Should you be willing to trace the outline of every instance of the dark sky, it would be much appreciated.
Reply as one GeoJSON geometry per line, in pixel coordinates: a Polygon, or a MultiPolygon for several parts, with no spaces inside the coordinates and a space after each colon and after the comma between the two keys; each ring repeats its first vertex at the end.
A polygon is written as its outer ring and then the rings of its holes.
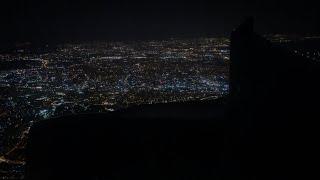
{"type": "Polygon", "coordinates": [[[1,0],[1,42],[14,41],[37,41],[70,40],[103,39],[152,38],[150,39],[181,36],[200,36],[229,34],[231,30],[247,16],[254,16],[257,30],[264,33],[318,33],[320,30],[320,18],[316,1],[305,0],[299,2],[284,0],[225,0],[221,1],[209,0],[186,1],[180,0],[40,0],[9,0],[5,2],[1,0]]]}

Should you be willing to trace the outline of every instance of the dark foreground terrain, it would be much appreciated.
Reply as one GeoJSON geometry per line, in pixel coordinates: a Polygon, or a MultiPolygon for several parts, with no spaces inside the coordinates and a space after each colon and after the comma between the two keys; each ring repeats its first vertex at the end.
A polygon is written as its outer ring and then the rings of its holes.
{"type": "Polygon", "coordinates": [[[39,123],[32,128],[27,154],[27,179],[145,179],[247,179],[277,179],[281,180],[297,178],[306,179],[315,172],[315,166],[311,164],[316,158],[317,150],[316,146],[317,134],[315,123],[319,117],[317,107],[313,104],[320,102],[318,80],[320,73],[320,67],[317,63],[274,47],[267,41],[253,32],[253,20],[248,20],[232,33],[231,48],[230,88],[230,96],[222,103],[218,101],[205,104],[200,103],[163,105],[140,107],[108,114],[91,114],[63,117],[39,123]]]}
{"type": "Polygon", "coordinates": [[[141,179],[175,179],[195,177],[207,177],[212,175],[214,168],[219,168],[224,146],[223,130],[221,128],[220,122],[205,118],[198,119],[170,118],[145,118],[134,115],[124,117],[123,114],[112,113],[110,114],[91,114],[59,118],[40,123],[35,127],[30,138],[29,166],[27,172],[27,177],[31,179],[40,179],[44,178],[55,179],[73,178],[96,179],[130,179],[134,178],[141,179]]]}

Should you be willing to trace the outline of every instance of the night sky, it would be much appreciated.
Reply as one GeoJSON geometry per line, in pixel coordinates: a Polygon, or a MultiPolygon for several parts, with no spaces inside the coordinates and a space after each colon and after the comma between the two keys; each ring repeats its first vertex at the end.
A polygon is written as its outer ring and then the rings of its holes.
{"type": "Polygon", "coordinates": [[[36,41],[92,40],[107,39],[153,39],[173,37],[183,37],[206,36],[228,35],[236,25],[240,23],[247,16],[253,16],[255,19],[257,32],[265,33],[296,33],[303,34],[307,33],[318,34],[320,31],[320,15],[317,11],[318,7],[315,1],[306,0],[298,2],[284,0],[225,0],[221,1],[207,0],[188,1],[178,0],[61,0],[8,0],[6,3],[1,0],[1,42],[36,41]]]}

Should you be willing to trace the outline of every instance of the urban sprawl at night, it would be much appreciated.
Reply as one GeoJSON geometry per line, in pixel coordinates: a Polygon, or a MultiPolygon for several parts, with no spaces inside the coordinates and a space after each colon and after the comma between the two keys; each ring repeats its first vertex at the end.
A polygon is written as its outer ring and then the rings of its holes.
{"type": "MultiPolygon", "coordinates": [[[[107,42],[75,43],[59,45],[54,51],[42,53],[29,53],[24,49],[19,49],[13,54],[0,54],[1,61],[7,64],[23,64],[23,67],[14,67],[0,72],[0,87],[2,92],[0,102],[0,132],[2,161],[8,161],[12,153],[25,144],[20,142],[27,137],[28,131],[33,122],[62,115],[95,112],[107,112],[135,105],[214,99],[222,96],[228,93],[229,40],[225,38],[204,38],[185,40],[174,39],[157,41],[107,42]]],[[[23,158],[18,160],[12,159],[22,163],[23,158]]]]}
{"type": "MultiPolygon", "coordinates": [[[[103,41],[80,43],[66,43],[58,45],[51,49],[46,46],[43,51],[35,52],[28,49],[28,43],[19,45],[13,53],[0,53],[0,62],[6,66],[1,68],[0,75],[0,87],[1,91],[0,102],[0,155],[1,174],[5,177],[12,177],[23,176],[25,156],[24,151],[29,130],[33,123],[45,119],[67,115],[85,113],[110,112],[138,105],[192,101],[213,100],[228,94],[229,89],[230,39],[223,38],[216,38],[178,39],[134,41],[103,41]]],[[[318,37],[308,37],[299,39],[281,35],[267,36],[272,43],[290,48],[289,44],[296,41],[304,41],[318,37]]],[[[311,55],[313,60],[319,60],[319,52],[314,50],[311,51],[294,46],[290,50],[294,53],[302,56],[311,55]]]]}

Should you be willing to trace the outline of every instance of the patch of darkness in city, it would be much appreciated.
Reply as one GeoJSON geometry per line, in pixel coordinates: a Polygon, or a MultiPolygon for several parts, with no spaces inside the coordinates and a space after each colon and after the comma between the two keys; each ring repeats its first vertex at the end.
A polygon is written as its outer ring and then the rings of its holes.
{"type": "Polygon", "coordinates": [[[0,12],[0,179],[207,179],[288,179],[297,178],[306,179],[318,171],[312,164],[318,151],[316,121],[319,117],[317,104],[320,100],[320,89],[318,85],[320,74],[320,13],[316,1],[260,0],[226,0],[222,1],[206,0],[189,1],[177,0],[47,0],[10,0],[1,2],[0,12]]]}

